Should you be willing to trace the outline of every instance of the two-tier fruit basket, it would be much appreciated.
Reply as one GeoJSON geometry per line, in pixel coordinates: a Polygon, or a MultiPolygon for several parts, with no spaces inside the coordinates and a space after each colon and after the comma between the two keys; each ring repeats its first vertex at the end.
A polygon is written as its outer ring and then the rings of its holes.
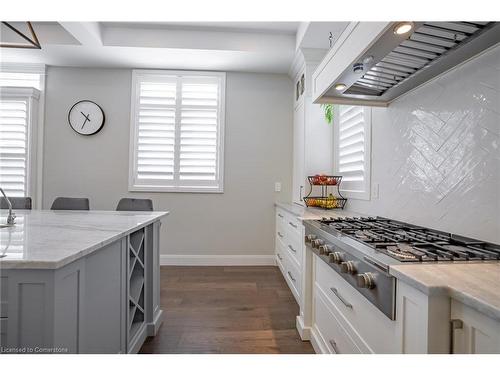
{"type": "Polygon", "coordinates": [[[308,180],[310,185],[310,190],[308,195],[303,199],[308,207],[314,207],[326,209],[334,209],[338,208],[343,209],[347,201],[347,199],[342,196],[340,192],[340,184],[342,180],[342,176],[314,175],[316,176],[308,176],[308,180]],[[314,187],[319,187],[320,189],[321,195],[311,196],[314,187]]]}

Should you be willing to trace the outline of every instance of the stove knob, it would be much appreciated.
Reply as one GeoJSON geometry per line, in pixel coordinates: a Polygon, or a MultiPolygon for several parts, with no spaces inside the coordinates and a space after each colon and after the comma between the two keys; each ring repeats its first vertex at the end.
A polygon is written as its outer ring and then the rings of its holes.
{"type": "Polygon", "coordinates": [[[305,236],[305,240],[306,244],[308,242],[312,242],[315,238],[316,240],[316,235],[310,234],[309,234],[305,236]]]}
{"type": "Polygon", "coordinates": [[[320,239],[316,239],[312,241],[312,247],[315,248],[319,248],[319,246],[324,244],[324,241],[320,239]]]}
{"type": "Polygon", "coordinates": [[[342,253],[338,252],[333,252],[329,254],[329,262],[339,264],[342,262],[342,253]]]}
{"type": "Polygon", "coordinates": [[[372,289],[375,287],[375,279],[373,274],[369,272],[365,273],[359,274],[357,276],[357,285],[359,288],[363,288],[372,289]]]}
{"type": "Polygon", "coordinates": [[[353,261],[347,261],[345,262],[341,262],[340,267],[341,269],[339,270],[343,273],[347,273],[352,274],[356,273],[356,269],[353,261]]]}
{"type": "Polygon", "coordinates": [[[322,255],[326,255],[330,254],[333,249],[334,248],[330,245],[323,244],[325,245],[319,245],[319,253],[322,255]]]}

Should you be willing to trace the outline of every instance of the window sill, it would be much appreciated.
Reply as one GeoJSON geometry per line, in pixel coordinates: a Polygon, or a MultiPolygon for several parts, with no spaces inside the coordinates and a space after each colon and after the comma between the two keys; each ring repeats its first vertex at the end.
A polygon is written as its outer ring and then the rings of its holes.
{"type": "Polygon", "coordinates": [[[364,200],[368,201],[371,200],[370,197],[370,192],[368,191],[360,191],[340,190],[340,192],[344,198],[360,200],[364,200]]]}
{"type": "Polygon", "coordinates": [[[212,193],[220,194],[224,193],[223,188],[219,187],[210,188],[198,187],[182,187],[160,186],[141,186],[133,185],[128,187],[129,192],[152,192],[175,193],[205,193],[214,194],[212,193]]]}

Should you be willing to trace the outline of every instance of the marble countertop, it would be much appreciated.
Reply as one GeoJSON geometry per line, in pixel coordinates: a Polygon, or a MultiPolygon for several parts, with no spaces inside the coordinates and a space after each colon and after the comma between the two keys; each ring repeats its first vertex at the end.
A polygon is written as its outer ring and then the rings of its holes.
{"type": "MultiPolygon", "coordinates": [[[[101,248],[134,231],[166,216],[169,212],[83,211],[16,210],[16,225],[12,227],[0,228],[0,257],[0,269],[56,269],[87,255],[101,248]]],[[[0,210],[0,223],[6,223],[7,210],[0,210]]]]}
{"type": "Polygon", "coordinates": [[[275,206],[279,207],[291,213],[296,216],[300,220],[315,220],[320,219],[324,217],[333,217],[358,216],[362,216],[361,214],[351,211],[339,209],[327,210],[304,207],[294,203],[286,202],[275,202],[275,206]]]}
{"type": "Polygon", "coordinates": [[[443,264],[407,264],[391,266],[389,272],[395,277],[428,295],[446,295],[463,303],[487,315],[496,320],[500,320],[500,262],[490,263],[443,264]]]}

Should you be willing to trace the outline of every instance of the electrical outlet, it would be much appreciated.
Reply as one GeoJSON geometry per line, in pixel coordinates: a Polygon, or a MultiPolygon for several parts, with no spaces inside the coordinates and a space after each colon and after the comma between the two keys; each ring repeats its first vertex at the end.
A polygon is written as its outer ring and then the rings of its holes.
{"type": "Polygon", "coordinates": [[[378,199],[379,197],[379,184],[377,183],[373,183],[371,189],[371,198],[374,199],[378,199]]]}
{"type": "Polygon", "coordinates": [[[275,185],[275,192],[281,192],[281,182],[276,182],[275,185]]]}

